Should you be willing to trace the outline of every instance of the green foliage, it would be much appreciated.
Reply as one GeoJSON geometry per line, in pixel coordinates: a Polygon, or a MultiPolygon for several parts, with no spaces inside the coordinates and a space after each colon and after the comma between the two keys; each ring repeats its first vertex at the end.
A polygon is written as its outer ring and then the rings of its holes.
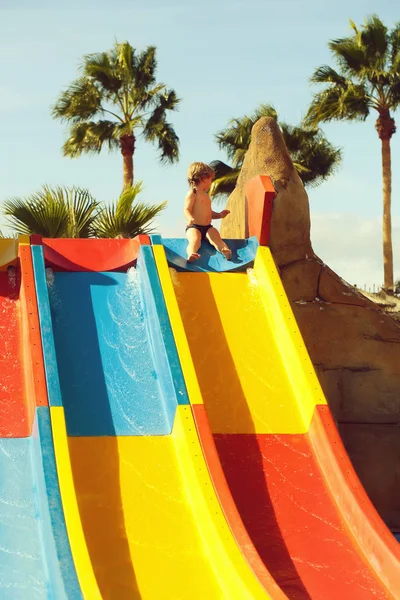
{"type": "Polygon", "coordinates": [[[25,198],[16,197],[8,199],[3,203],[3,213],[7,218],[9,224],[17,234],[23,234],[27,235],[36,234],[51,238],[59,237],[66,238],[90,237],[92,226],[99,212],[99,205],[86,189],[74,188],[69,189],[59,186],[55,187],[43,186],[42,189],[25,198]]]}
{"type": "MultiPolygon", "coordinates": [[[[328,142],[319,128],[300,126],[295,127],[283,123],[279,123],[286,145],[301,179],[305,185],[318,185],[334,173],[341,161],[341,150],[336,148],[328,142]]],[[[211,196],[217,201],[222,200],[234,190],[244,158],[250,144],[252,127],[262,117],[271,117],[278,121],[277,110],[271,105],[260,105],[252,115],[234,119],[229,122],[227,128],[216,134],[217,143],[221,149],[226,151],[228,157],[232,163],[232,167],[221,161],[213,161],[211,164],[215,171],[215,178],[210,191],[211,196]]]]}
{"type": "Polygon", "coordinates": [[[153,232],[153,219],[166,207],[166,202],[159,204],[149,206],[136,200],[137,196],[142,190],[142,183],[139,182],[133,186],[124,190],[118,200],[114,201],[112,205],[105,208],[97,218],[93,228],[93,232],[96,237],[103,238],[132,238],[138,235],[145,234],[149,234],[153,232]]]}
{"type": "Polygon", "coordinates": [[[373,108],[381,115],[400,106],[400,23],[396,24],[390,33],[378,16],[372,15],[360,29],[350,20],[353,33],[349,37],[333,40],[328,44],[339,70],[326,65],[317,68],[310,81],[325,87],[314,96],[306,117],[306,124],[316,127],[321,122],[337,120],[365,120],[373,108]]]}
{"type": "Polygon", "coordinates": [[[215,173],[215,177],[210,190],[210,194],[216,201],[221,200],[226,196],[231,194],[235,187],[240,172],[240,168],[233,168],[221,161],[216,160],[211,162],[211,165],[215,173]]]}
{"type": "Polygon", "coordinates": [[[141,130],[145,139],[157,145],[160,152],[160,161],[175,162],[179,155],[179,140],[172,126],[167,120],[167,112],[176,109],[180,101],[175,91],[156,81],[155,75],[157,64],[155,47],[151,46],[139,54],[128,42],[118,43],[109,51],[84,56],[81,66],[81,76],[62,92],[53,108],[52,114],[54,118],[67,122],[70,126],[69,136],[63,147],[64,156],[78,157],[82,152],[99,153],[105,144],[110,151],[119,147],[119,140],[122,135],[133,135],[137,128],[141,130]]]}
{"type": "Polygon", "coordinates": [[[142,190],[142,182],[123,191],[119,199],[109,206],[102,206],[92,197],[88,191],[78,188],[49,187],[45,186],[37,192],[25,198],[9,198],[3,204],[2,211],[15,234],[38,234],[50,238],[87,238],[91,237],[110,238],[122,237],[131,238],[141,234],[150,234],[153,230],[153,219],[166,207],[166,202],[149,206],[142,202],[137,202],[137,196],[142,190]]]}

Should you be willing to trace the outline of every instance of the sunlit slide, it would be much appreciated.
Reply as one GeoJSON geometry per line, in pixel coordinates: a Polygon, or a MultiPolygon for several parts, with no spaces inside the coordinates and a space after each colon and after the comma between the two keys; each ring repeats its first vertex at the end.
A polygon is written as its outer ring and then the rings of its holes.
{"type": "Polygon", "coordinates": [[[35,240],[32,249],[55,453],[62,502],[71,551],[83,596],[89,600],[141,598],[146,599],[232,599],[285,598],[260,560],[258,571],[250,565],[228,523],[213,485],[198,436],[181,369],[149,240],[143,237],[139,240],[35,240]]]}
{"type": "MultiPolygon", "coordinates": [[[[400,555],[398,543],[380,519],[355,474],[340,439],[268,247],[257,247],[253,256],[254,266],[242,249],[256,246],[254,240],[227,240],[237,258],[235,266],[223,261],[205,241],[200,251],[202,257],[198,270],[192,262],[189,273],[181,259],[185,257],[186,241],[153,237],[153,250],[193,412],[213,482],[224,507],[226,481],[246,530],[263,563],[287,597],[295,599],[338,600],[400,598],[400,555]]],[[[224,512],[234,532],[236,524],[230,520],[230,495],[224,512]]]]}
{"type": "Polygon", "coordinates": [[[19,241],[12,239],[0,239],[0,598],[16,600],[32,600],[82,598],[76,576],[67,536],[59,492],[52,442],[47,394],[42,361],[40,337],[29,238],[21,237],[19,241]]]}

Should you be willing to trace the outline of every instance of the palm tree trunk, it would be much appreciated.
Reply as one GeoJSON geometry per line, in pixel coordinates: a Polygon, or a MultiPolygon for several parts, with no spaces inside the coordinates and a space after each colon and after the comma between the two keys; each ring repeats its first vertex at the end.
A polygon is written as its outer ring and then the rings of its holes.
{"type": "Polygon", "coordinates": [[[382,168],[383,190],[383,252],[384,274],[384,288],[389,291],[393,291],[394,287],[393,264],[392,236],[391,217],[391,156],[390,139],[382,139],[382,168]]]}
{"type": "Polygon", "coordinates": [[[133,165],[133,156],[135,149],[135,135],[123,135],[120,139],[121,152],[123,156],[123,188],[132,187],[134,178],[133,165]]]}
{"type": "Polygon", "coordinates": [[[384,288],[388,293],[393,293],[394,289],[393,260],[392,238],[391,215],[391,154],[390,141],[392,136],[396,130],[395,123],[388,110],[381,113],[376,122],[376,128],[381,141],[382,167],[383,197],[383,221],[382,225],[383,235],[383,254],[384,276],[384,288]]]}

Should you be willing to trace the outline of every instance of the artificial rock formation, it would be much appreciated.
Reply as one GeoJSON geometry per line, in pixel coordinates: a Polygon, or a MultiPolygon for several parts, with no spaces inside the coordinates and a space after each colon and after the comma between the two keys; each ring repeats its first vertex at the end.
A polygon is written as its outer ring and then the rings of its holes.
{"type": "Polygon", "coordinates": [[[247,153],[237,185],[228,202],[231,213],[223,222],[221,232],[224,238],[241,238],[247,235],[245,185],[248,180],[258,175],[270,175],[276,191],[271,222],[270,247],[307,347],[348,452],[359,476],[376,507],[389,526],[400,530],[400,323],[344,281],[327,266],[313,252],[310,239],[310,218],[308,197],[288,153],[278,126],[272,118],[263,118],[253,127],[251,144],[247,153]]]}

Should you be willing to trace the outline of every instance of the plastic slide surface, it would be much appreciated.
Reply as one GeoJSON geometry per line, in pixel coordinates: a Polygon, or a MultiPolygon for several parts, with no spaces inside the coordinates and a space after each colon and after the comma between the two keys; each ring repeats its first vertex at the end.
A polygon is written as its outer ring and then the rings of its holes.
{"type": "Polygon", "coordinates": [[[208,272],[191,266],[192,272],[176,272],[177,258],[167,264],[169,245],[166,240],[166,253],[161,245],[155,245],[153,249],[190,400],[211,476],[233,531],[235,526],[229,501],[225,504],[224,476],[248,534],[265,566],[287,597],[299,600],[375,599],[400,598],[400,554],[398,544],[379,517],[358,480],[343,447],[268,248],[258,248],[253,269],[246,273],[208,272]]]}
{"type": "Polygon", "coordinates": [[[19,241],[13,240],[0,240],[0,495],[0,598],[16,600],[36,600],[81,598],[70,551],[60,499],[54,456],[42,359],[29,239],[21,237],[19,241]]]}
{"type": "Polygon", "coordinates": [[[138,598],[149,599],[264,599],[269,597],[240,550],[226,520],[208,472],[188,398],[158,278],[151,246],[142,245],[136,266],[126,270],[129,257],[119,248],[124,258],[121,271],[101,271],[102,264],[86,255],[85,262],[91,269],[85,271],[81,263],[76,271],[66,271],[67,261],[63,259],[63,249],[52,243],[50,256],[52,268],[45,271],[47,249],[44,243],[32,247],[55,453],[64,512],[72,554],[83,596],[89,600],[138,598]],[[55,253],[62,270],[57,270],[55,253]]]}

